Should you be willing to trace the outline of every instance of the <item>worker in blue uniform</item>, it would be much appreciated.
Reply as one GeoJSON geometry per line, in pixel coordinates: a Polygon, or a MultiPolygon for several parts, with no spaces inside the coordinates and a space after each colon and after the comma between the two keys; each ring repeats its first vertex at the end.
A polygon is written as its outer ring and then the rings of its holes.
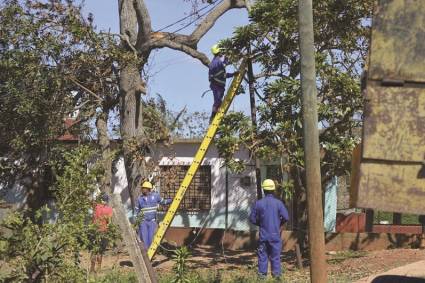
{"type": "Polygon", "coordinates": [[[238,72],[230,73],[226,73],[225,67],[228,63],[228,60],[222,56],[222,50],[217,43],[210,49],[214,57],[209,66],[209,77],[210,87],[213,93],[214,98],[214,102],[210,119],[210,123],[211,122],[218,110],[222,102],[223,97],[225,91],[226,79],[234,76],[238,72]]]}
{"type": "Polygon", "coordinates": [[[145,249],[149,248],[151,244],[155,233],[157,228],[156,218],[158,206],[161,204],[165,205],[171,203],[171,199],[165,199],[161,198],[160,194],[156,192],[151,191],[153,187],[152,183],[148,182],[143,182],[141,187],[142,193],[139,197],[136,204],[136,212],[139,218],[141,216],[141,221],[139,227],[139,238],[143,241],[145,249]]]}
{"type": "Polygon", "coordinates": [[[282,248],[282,240],[280,234],[280,228],[282,224],[288,220],[288,212],[283,202],[275,197],[274,194],[276,187],[274,181],[270,179],[265,179],[262,185],[265,197],[257,201],[256,202],[251,211],[250,218],[250,222],[255,225],[259,226],[258,266],[258,272],[260,277],[267,277],[268,262],[270,259],[272,275],[274,277],[280,277],[282,272],[281,269],[281,265],[280,256],[282,248]]]}

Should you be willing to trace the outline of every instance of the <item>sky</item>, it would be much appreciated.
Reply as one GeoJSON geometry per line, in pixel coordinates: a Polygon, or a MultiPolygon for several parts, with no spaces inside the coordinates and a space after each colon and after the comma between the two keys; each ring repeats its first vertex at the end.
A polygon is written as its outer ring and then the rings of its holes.
{"type": "MultiPolygon", "coordinates": [[[[179,111],[186,106],[189,111],[203,111],[210,113],[213,100],[211,91],[201,97],[202,93],[209,89],[208,74],[208,69],[198,61],[180,52],[165,48],[151,53],[152,62],[149,72],[152,76],[148,83],[148,96],[154,97],[158,92],[167,102],[169,108],[173,111],[179,111]]],[[[186,16],[192,11],[190,2],[179,0],[145,0],[151,16],[153,31],[157,30],[186,16]]],[[[248,14],[246,9],[234,9],[229,11],[218,20],[216,24],[198,44],[198,50],[205,53],[211,58],[210,47],[221,39],[230,37],[235,27],[244,25],[248,23],[248,14]]],[[[114,33],[119,33],[118,0],[86,0],[84,10],[86,14],[90,12],[94,14],[94,21],[98,30],[110,31],[114,33]]],[[[249,114],[249,95],[238,95],[230,109],[236,111],[243,111],[249,114]]],[[[190,19],[163,31],[172,32],[187,23],[190,19]]],[[[190,34],[196,26],[191,26],[178,33],[190,34]]],[[[228,71],[232,72],[232,67],[228,67],[228,71]]],[[[230,85],[230,79],[226,84],[230,85]]]]}

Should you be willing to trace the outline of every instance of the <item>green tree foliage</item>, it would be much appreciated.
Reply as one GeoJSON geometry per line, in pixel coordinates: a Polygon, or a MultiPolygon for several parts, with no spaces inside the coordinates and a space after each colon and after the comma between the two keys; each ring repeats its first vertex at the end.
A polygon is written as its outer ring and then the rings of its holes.
{"type": "Polygon", "coordinates": [[[130,59],[120,55],[117,43],[111,35],[95,32],[91,14],[87,19],[82,16],[81,7],[76,5],[71,1],[15,1],[9,0],[0,5],[0,114],[2,118],[0,122],[0,171],[1,183],[8,188],[18,180],[28,176],[31,181],[26,186],[29,191],[34,191],[32,195],[46,196],[41,192],[50,185],[45,182],[50,172],[49,163],[51,158],[56,159],[54,152],[57,145],[57,139],[67,130],[82,137],[92,130],[87,127],[89,120],[100,116],[105,117],[118,104],[117,68],[112,67],[118,62],[124,64],[130,59]],[[69,129],[65,129],[64,118],[77,111],[79,113],[75,124],[69,129]]]}
{"type": "Polygon", "coordinates": [[[57,282],[83,281],[86,275],[79,263],[79,252],[84,249],[97,253],[101,238],[115,239],[118,235],[115,227],[111,226],[107,234],[100,234],[96,226],[92,224],[88,212],[93,206],[92,196],[103,173],[99,164],[88,167],[100,154],[92,148],[82,147],[73,150],[60,144],[57,140],[65,131],[64,118],[75,111],[79,111],[76,125],[71,130],[77,135],[82,135],[85,122],[113,108],[118,98],[116,72],[112,66],[116,60],[125,63],[126,58],[120,57],[116,43],[112,36],[95,32],[90,15],[86,20],[82,15],[80,6],[74,5],[73,1],[7,1],[0,3],[0,116],[0,186],[3,192],[17,183],[24,185],[29,196],[28,203],[32,210],[15,212],[3,224],[5,233],[1,234],[1,261],[6,264],[2,271],[2,279],[20,282],[25,280],[36,281],[43,279],[57,282]],[[52,210],[42,206],[48,199],[54,200],[55,206],[52,210]],[[38,198],[37,206],[32,203],[31,198],[38,198]]]}
{"type": "Polygon", "coordinates": [[[98,251],[101,237],[109,239],[111,244],[118,238],[116,226],[109,224],[107,232],[100,232],[96,224],[92,223],[89,212],[95,203],[93,196],[97,188],[97,179],[99,175],[98,164],[89,165],[96,155],[95,151],[86,146],[82,146],[63,154],[63,162],[54,165],[57,167],[58,177],[53,187],[56,200],[54,208],[45,207],[37,211],[34,219],[17,212],[13,214],[2,223],[2,234],[0,234],[0,259],[3,263],[0,278],[14,282],[28,281],[39,281],[43,279],[53,282],[83,282],[87,275],[86,271],[80,264],[80,254],[81,250],[98,251]]]}
{"type": "MultiPolygon", "coordinates": [[[[70,86],[55,66],[65,48],[60,36],[61,32],[53,32],[44,28],[51,24],[48,14],[29,12],[30,7],[21,6],[17,1],[5,1],[0,11],[0,117],[0,155],[8,158],[2,160],[1,175],[19,170],[28,171],[36,167],[41,167],[46,155],[46,149],[64,131],[63,118],[71,109],[70,86]]],[[[66,21],[66,16],[61,16],[61,20],[66,21]]]]}
{"type": "Polygon", "coordinates": [[[249,118],[245,116],[242,112],[230,112],[224,117],[220,126],[217,133],[220,138],[217,139],[215,143],[220,154],[224,159],[227,166],[234,172],[242,172],[245,168],[245,164],[248,160],[237,160],[233,159],[233,154],[240,149],[241,145],[247,146],[249,149],[253,143],[253,133],[249,118]]]}
{"type": "MultiPolygon", "coordinates": [[[[233,38],[223,42],[230,56],[238,58],[249,44],[256,57],[255,67],[262,71],[257,76],[256,88],[259,93],[258,120],[257,137],[251,142],[246,135],[238,135],[259,158],[272,159],[282,155],[288,160],[284,169],[296,178],[292,172],[297,171],[296,176],[301,177],[304,164],[302,129],[302,107],[300,83],[300,65],[297,0],[266,0],[256,2],[250,15],[250,24],[236,30],[233,38]]],[[[360,125],[360,118],[362,111],[362,99],[360,91],[360,75],[366,58],[370,18],[373,1],[355,1],[322,0],[314,2],[314,26],[316,57],[317,79],[320,132],[320,143],[323,149],[322,168],[323,183],[331,177],[345,174],[349,166],[352,149],[360,141],[356,131],[360,125]]],[[[221,140],[229,140],[232,145],[234,138],[228,135],[221,135],[221,140]]],[[[232,152],[221,150],[228,160],[232,152]]],[[[224,124],[221,128],[223,133],[228,126],[224,124]]],[[[246,127],[241,122],[240,126],[246,127]]]]}

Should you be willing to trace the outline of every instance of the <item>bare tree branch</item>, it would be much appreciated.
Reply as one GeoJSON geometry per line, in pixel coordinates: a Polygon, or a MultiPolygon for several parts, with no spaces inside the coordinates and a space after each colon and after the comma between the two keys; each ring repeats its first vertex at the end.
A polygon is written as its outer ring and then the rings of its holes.
{"type": "Polygon", "coordinates": [[[201,38],[211,29],[217,20],[219,18],[225,13],[229,10],[235,8],[245,8],[246,6],[245,0],[224,0],[223,2],[214,8],[192,33],[191,36],[192,40],[198,43],[201,38]]]}
{"type": "Polygon", "coordinates": [[[100,103],[104,100],[98,95],[86,87],[77,80],[72,78],[69,79],[76,84],[76,85],[80,87],[86,91],[90,94],[97,98],[97,101],[100,103]]]}
{"type": "Polygon", "coordinates": [[[173,41],[177,43],[183,44],[188,46],[194,49],[197,49],[197,42],[194,41],[191,36],[187,35],[173,33],[165,32],[155,32],[151,33],[151,42],[147,44],[152,44],[156,41],[161,39],[165,39],[173,41]]]}
{"type": "Polygon", "coordinates": [[[149,39],[149,36],[152,31],[151,20],[148,9],[147,8],[145,4],[144,0],[133,0],[133,2],[136,13],[138,25],[138,30],[136,48],[140,46],[146,41],[149,39]]]}
{"type": "Polygon", "coordinates": [[[138,40],[137,48],[139,52],[150,50],[157,48],[168,47],[173,49],[182,51],[195,58],[200,60],[206,66],[209,62],[207,56],[197,51],[197,45],[199,41],[214,25],[217,20],[225,13],[229,10],[235,8],[242,8],[246,7],[245,0],[224,0],[219,5],[214,8],[190,35],[178,34],[179,33],[157,32],[151,32],[149,40],[138,40]]]}
{"type": "Polygon", "coordinates": [[[255,79],[258,79],[266,77],[288,77],[284,75],[280,72],[264,71],[266,72],[263,72],[259,73],[254,76],[255,79]]]}
{"type": "Polygon", "coordinates": [[[152,48],[160,48],[167,47],[176,50],[181,51],[196,59],[197,59],[203,64],[208,67],[210,61],[207,56],[203,53],[196,50],[196,49],[192,48],[187,45],[170,40],[166,39],[159,39],[150,44],[152,48]]]}

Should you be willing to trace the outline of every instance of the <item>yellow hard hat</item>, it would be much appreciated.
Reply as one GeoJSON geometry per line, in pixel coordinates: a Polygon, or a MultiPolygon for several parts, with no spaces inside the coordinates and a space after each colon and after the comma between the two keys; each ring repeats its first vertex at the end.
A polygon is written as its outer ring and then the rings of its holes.
{"type": "Polygon", "coordinates": [[[211,51],[213,55],[216,55],[222,51],[222,48],[220,48],[219,44],[216,44],[211,47],[211,51]]]}
{"type": "Polygon", "coordinates": [[[151,183],[147,181],[145,181],[145,183],[144,181],[141,187],[141,188],[145,188],[152,189],[153,187],[152,183],[151,183]]]}
{"type": "Polygon", "coordinates": [[[267,191],[271,191],[275,190],[275,184],[273,180],[269,179],[265,179],[262,184],[262,186],[263,190],[267,191]]]}

